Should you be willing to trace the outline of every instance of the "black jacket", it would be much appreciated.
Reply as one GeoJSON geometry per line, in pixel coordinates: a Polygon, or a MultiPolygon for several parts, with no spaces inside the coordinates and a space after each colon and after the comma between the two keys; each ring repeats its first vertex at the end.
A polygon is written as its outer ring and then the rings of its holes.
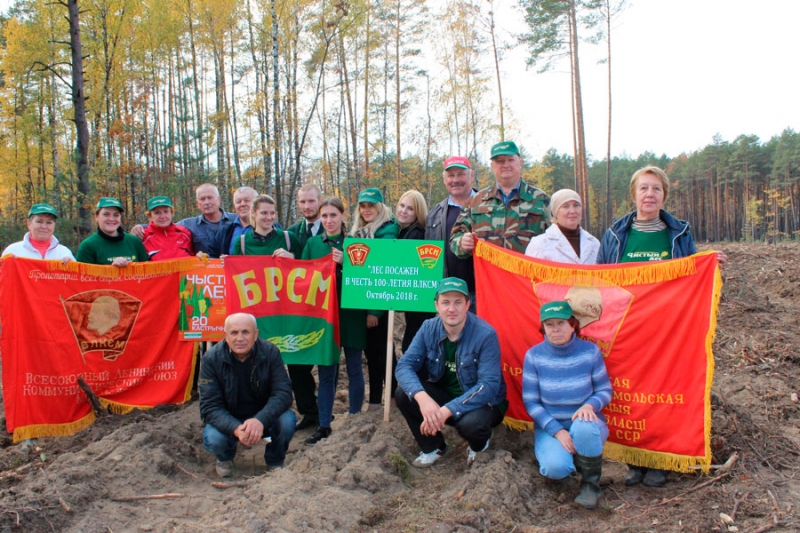
{"type": "Polygon", "coordinates": [[[283,363],[279,349],[271,342],[258,338],[250,356],[255,358],[249,383],[237,383],[233,365],[233,354],[225,341],[220,342],[204,355],[202,360],[199,384],[201,417],[204,422],[213,426],[224,434],[233,435],[234,430],[243,422],[234,417],[231,412],[238,400],[238,392],[241,387],[249,386],[264,405],[258,412],[251,415],[264,425],[265,431],[285,412],[290,409],[293,401],[291,384],[283,363]]]}

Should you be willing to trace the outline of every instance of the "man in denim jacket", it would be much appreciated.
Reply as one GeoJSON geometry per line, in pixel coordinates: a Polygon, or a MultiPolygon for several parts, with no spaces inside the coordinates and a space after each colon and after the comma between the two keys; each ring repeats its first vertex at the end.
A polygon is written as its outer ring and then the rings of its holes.
{"type": "Polygon", "coordinates": [[[447,447],[441,431],[445,424],[452,425],[469,444],[467,463],[471,466],[480,451],[487,450],[493,427],[501,424],[506,406],[506,387],[501,373],[500,350],[497,334],[491,325],[468,311],[470,304],[466,282],[458,278],[444,278],[438,285],[435,303],[438,316],[425,321],[406,352],[397,363],[396,376],[399,385],[395,397],[398,406],[422,451],[412,464],[419,468],[429,467],[447,452],[447,447]]]}

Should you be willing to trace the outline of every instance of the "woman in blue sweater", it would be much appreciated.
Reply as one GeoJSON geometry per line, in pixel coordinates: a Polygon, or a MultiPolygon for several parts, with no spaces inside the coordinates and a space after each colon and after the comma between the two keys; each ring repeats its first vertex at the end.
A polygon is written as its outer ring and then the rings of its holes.
{"type": "Polygon", "coordinates": [[[535,425],[534,436],[535,454],[539,462],[541,475],[551,479],[563,479],[577,470],[582,477],[580,494],[575,498],[575,502],[589,509],[595,508],[601,492],[599,483],[602,469],[602,451],[609,434],[606,421],[601,411],[612,399],[612,387],[601,352],[595,344],[578,338],[580,326],[568,302],[554,301],[541,306],[540,316],[544,341],[527,350],[524,361],[522,391],[523,402],[535,425]]]}

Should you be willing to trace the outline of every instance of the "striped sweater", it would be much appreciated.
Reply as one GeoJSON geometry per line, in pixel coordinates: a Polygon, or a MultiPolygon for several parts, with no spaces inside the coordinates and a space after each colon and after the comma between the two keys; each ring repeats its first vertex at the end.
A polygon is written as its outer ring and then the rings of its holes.
{"type": "Polygon", "coordinates": [[[554,436],[560,429],[570,429],[572,415],[583,405],[589,403],[601,419],[606,420],[600,411],[612,400],[612,387],[601,352],[595,344],[578,338],[574,334],[572,340],[561,346],[554,345],[546,339],[528,350],[525,356],[522,385],[522,398],[527,411],[534,421],[537,428],[541,428],[554,436]]]}

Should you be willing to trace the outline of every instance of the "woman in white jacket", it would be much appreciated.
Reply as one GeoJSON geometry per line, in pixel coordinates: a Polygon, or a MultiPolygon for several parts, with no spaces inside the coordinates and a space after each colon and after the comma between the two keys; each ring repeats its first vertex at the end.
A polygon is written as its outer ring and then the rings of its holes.
{"type": "Polygon", "coordinates": [[[531,239],[526,251],[526,255],[541,259],[565,263],[588,264],[595,264],[600,245],[596,238],[580,227],[582,216],[582,206],[579,195],[571,189],[561,189],[552,195],[550,202],[550,207],[552,215],[552,223],[545,232],[531,239]]]}

